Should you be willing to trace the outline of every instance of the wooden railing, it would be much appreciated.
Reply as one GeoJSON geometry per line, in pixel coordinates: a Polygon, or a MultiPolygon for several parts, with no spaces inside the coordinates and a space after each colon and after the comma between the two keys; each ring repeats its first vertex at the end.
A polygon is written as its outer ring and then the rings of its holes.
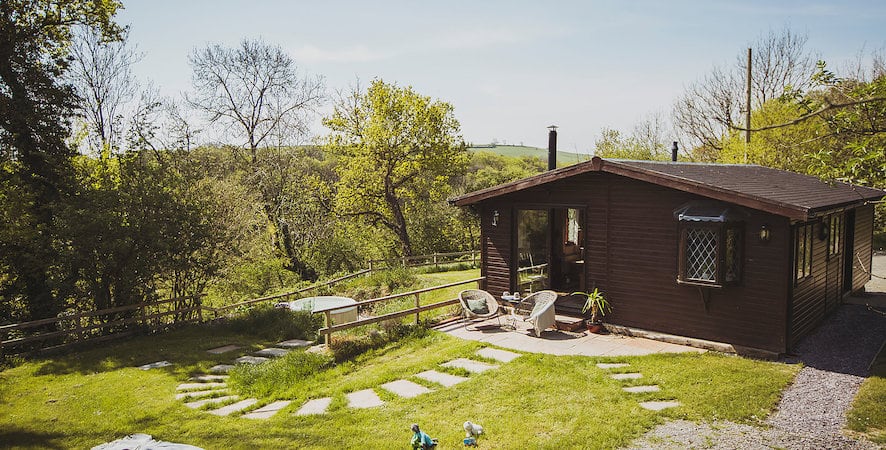
{"type": "Polygon", "coordinates": [[[357,272],[340,277],[334,279],[295,290],[240,302],[215,308],[204,306],[203,309],[213,313],[213,318],[217,318],[229,311],[263,302],[288,300],[290,297],[323,287],[327,287],[352,278],[358,277],[371,271],[371,269],[364,269],[357,272]]]}
{"type": "Polygon", "coordinates": [[[5,354],[21,353],[26,345],[53,339],[60,341],[39,347],[40,351],[60,348],[87,341],[95,342],[127,336],[142,331],[157,331],[168,327],[173,324],[199,322],[204,319],[198,296],[189,296],[153,302],[148,302],[98,310],[77,312],[61,315],[57,317],[0,326],[0,350],[5,354]],[[28,331],[40,327],[52,328],[54,331],[28,333],[28,331]],[[177,307],[179,303],[197,300],[193,306],[177,307]],[[125,331],[110,333],[105,331],[118,327],[124,327],[125,331]],[[9,338],[18,330],[22,336],[9,338]],[[138,329],[131,326],[138,323],[138,329]]]}
{"type": "Polygon", "coordinates": [[[336,306],[317,310],[313,313],[324,314],[324,327],[318,330],[319,334],[323,335],[327,344],[332,333],[389,320],[398,319],[415,313],[415,322],[420,323],[420,313],[458,303],[458,297],[426,305],[420,305],[420,294],[472,283],[478,283],[486,278],[480,277],[473,279],[427,288],[412,291],[358,302],[344,307],[336,306]],[[378,316],[368,317],[351,322],[339,324],[332,324],[332,313],[338,310],[356,307],[366,306],[411,296],[415,298],[415,307],[378,316]]]}
{"type": "Polygon", "coordinates": [[[469,262],[476,267],[480,257],[479,249],[470,251],[443,253],[436,253],[425,255],[419,255],[392,259],[372,260],[368,262],[370,271],[396,266],[407,267],[421,267],[434,266],[436,269],[446,265],[469,262]],[[470,259],[460,259],[468,255],[470,259]]]}

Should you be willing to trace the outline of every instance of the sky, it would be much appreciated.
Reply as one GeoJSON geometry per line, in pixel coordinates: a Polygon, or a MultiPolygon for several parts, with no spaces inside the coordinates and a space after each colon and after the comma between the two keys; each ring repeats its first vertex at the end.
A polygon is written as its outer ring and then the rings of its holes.
{"type": "MultiPolygon", "coordinates": [[[[303,74],[323,76],[329,93],[378,78],[452,104],[465,141],[477,144],[492,142],[547,147],[547,126],[558,125],[559,150],[588,153],[604,127],[626,131],[652,113],[666,114],[685,87],[717,65],[731,64],[752,42],[771,31],[787,28],[808,37],[807,46],[834,68],[844,67],[863,53],[886,48],[886,1],[691,1],[671,0],[649,1],[418,1],[124,0],[124,8],[117,21],[130,27],[130,42],[145,56],[133,69],[139,80],[150,80],[165,96],[178,97],[192,88],[188,54],[213,42],[234,48],[244,38],[260,38],[287,51],[303,74]]],[[[318,119],[331,111],[331,102],[320,110],[311,132],[317,135],[326,134],[318,119]]]]}

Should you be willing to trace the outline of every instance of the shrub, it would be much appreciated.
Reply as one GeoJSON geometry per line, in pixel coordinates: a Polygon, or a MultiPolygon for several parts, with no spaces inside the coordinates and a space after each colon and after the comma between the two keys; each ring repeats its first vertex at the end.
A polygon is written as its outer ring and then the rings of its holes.
{"type": "Polygon", "coordinates": [[[266,396],[271,394],[282,386],[291,386],[333,365],[333,359],[330,355],[301,351],[293,351],[283,356],[261,364],[240,364],[231,369],[229,382],[242,393],[251,395],[266,396]]]}
{"type": "Polygon", "coordinates": [[[332,352],[336,361],[340,362],[351,359],[370,350],[382,347],[389,343],[399,341],[405,339],[412,339],[424,337],[428,334],[428,328],[424,325],[418,325],[396,324],[397,325],[387,326],[383,333],[373,329],[369,334],[359,336],[347,335],[333,336],[329,344],[329,348],[332,352]]]}
{"type": "Polygon", "coordinates": [[[243,314],[230,319],[223,325],[233,332],[253,335],[268,340],[278,340],[297,339],[314,340],[317,335],[317,330],[321,327],[323,319],[321,315],[315,315],[305,311],[296,311],[268,306],[263,306],[248,310],[243,314]]]}

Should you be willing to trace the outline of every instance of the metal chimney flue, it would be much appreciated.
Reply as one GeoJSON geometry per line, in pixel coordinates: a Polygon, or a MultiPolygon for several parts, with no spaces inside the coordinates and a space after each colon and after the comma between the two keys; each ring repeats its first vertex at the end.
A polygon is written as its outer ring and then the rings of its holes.
{"type": "Polygon", "coordinates": [[[548,154],[548,170],[553,170],[557,168],[557,125],[552,125],[548,127],[549,131],[548,154]]]}
{"type": "Polygon", "coordinates": [[[673,141],[671,152],[672,152],[671,157],[672,162],[677,162],[678,154],[678,143],[677,141],[673,141]]]}

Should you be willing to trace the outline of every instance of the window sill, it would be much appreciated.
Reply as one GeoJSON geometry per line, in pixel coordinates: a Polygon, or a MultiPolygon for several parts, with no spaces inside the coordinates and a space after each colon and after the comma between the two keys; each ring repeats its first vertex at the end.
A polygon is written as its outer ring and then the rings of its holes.
{"type": "Polygon", "coordinates": [[[713,282],[708,282],[688,280],[683,280],[677,279],[677,285],[691,286],[702,287],[715,288],[719,289],[724,287],[724,285],[713,282]]]}

